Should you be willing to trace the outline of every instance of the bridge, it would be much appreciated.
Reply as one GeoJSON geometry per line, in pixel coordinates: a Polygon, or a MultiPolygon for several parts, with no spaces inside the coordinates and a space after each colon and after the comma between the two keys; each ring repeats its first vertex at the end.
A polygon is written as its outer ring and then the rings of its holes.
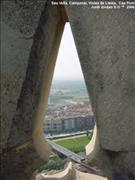
{"type": "Polygon", "coordinates": [[[48,139],[49,144],[52,146],[52,149],[55,153],[60,154],[71,159],[71,160],[75,162],[80,163],[85,160],[85,158],[67,149],[55,143],[55,142],[48,139]]]}
{"type": "Polygon", "coordinates": [[[47,139],[48,143],[51,145],[52,149],[53,152],[59,155],[63,155],[65,157],[70,158],[70,160],[79,164],[86,168],[90,173],[98,174],[99,171],[98,170],[94,168],[89,166],[88,164],[87,166],[86,160],[85,158],[65,148],[55,143],[54,141],[47,139]]]}

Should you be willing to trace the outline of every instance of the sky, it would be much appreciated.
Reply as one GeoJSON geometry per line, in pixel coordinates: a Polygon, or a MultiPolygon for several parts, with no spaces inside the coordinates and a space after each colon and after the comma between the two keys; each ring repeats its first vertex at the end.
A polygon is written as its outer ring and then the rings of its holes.
{"type": "Polygon", "coordinates": [[[81,68],[78,56],[75,45],[73,37],[69,23],[66,23],[63,34],[60,46],[56,63],[54,74],[54,80],[83,80],[83,77],[81,68]]]}

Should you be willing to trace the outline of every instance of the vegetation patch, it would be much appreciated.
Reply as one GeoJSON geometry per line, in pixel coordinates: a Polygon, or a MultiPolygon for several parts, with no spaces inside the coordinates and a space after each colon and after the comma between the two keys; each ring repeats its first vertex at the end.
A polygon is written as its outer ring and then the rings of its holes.
{"type": "Polygon", "coordinates": [[[38,173],[41,173],[46,172],[52,170],[59,170],[64,169],[65,164],[70,160],[68,158],[64,159],[62,159],[56,155],[54,154],[50,156],[48,163],[47,163],[39,168],[38,171],[38,173]]]}
{"type": "Polygon", "coordinates": [[[76,153],[83,152],[85,152],[85,147],[89,142],[91,138],[91,136],[80,136],[82,137],[78,137],[72,138],[74,137],[67,139],[62,139],[64,140],[60,139],[62,140],[56,140],[55,142],[60,145],[76,153]]]}

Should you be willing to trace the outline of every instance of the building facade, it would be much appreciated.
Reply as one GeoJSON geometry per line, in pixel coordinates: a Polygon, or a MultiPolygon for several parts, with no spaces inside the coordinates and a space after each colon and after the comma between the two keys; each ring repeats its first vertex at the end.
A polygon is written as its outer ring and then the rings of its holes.
{"type": "Polygon", "coordinates": [[[58,119],[60,118],[54,119],[46,119],[44,126],[44,130],[45,134],[53,134],[66,133],[80,131],[88,130],[93,129],[94,125],[94,116],[90,115],[85,115],[87,116],[82,116],[70,117],[64,118],[58,119]]]}

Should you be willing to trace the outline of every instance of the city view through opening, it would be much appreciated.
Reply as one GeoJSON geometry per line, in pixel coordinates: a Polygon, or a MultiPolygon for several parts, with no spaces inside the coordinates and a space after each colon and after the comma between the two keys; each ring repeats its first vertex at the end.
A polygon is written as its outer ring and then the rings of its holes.
{"type": "MultiPolygon", "coordinates": [[[[81,68],[79,60],[73,38],[71,30],[69,23],[66,23],[62,38],[58,55],[55,68],[52,84],[48,101],[48,105],[46,111],[44,126],[44,132],[46,137],[51,145],[53,150],[56,154],[52,154],[49,161],[45,166],[40,169],[40,171],[44,170],[46,171],[54,169],[57,170],[64,168],[64,164],[70,159],[66,154],[62,148],[63,147],[76,154],[83,158],[85,157],[85,147],[91,139],[94,126],[94,118],[92,110],[86,88],[81,68]]],[[[75,156],[71,154],[72,157],[75,156]]]]}

